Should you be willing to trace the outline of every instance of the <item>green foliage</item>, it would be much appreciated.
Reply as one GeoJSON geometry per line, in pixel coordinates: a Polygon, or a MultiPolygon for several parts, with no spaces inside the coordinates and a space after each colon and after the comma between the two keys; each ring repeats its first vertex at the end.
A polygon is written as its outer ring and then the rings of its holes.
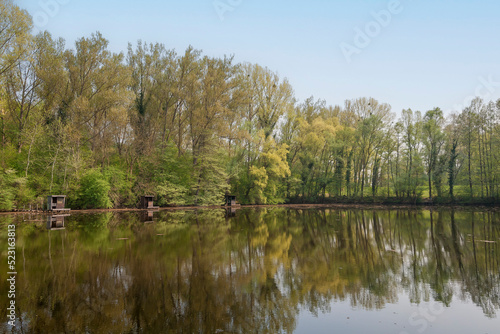
{"type": "Polygon", "coordinates": [[[2,28],[0,31],[0,76],[17,64],[19,60],[26,56],[26,46],[31,38],[30,31],[32,27],[32,19],[26,10],[22,10],[11,1],[0,1],[0,21],[2,28]]]}
{"type": "Polygon", "coordinates": [[[7,211],[12,210],[14,205],[15,194],[15,190],[13,186],[14,181],[15,177],[15,171],[10,169],[8,170],[0,172],[0,210],[7,211]]]}
{"type": "Polygon", "coordinates": [[[108,194],[112,204],[112,206],[116,208],[121,207],[134,207],[137,201],[135,196],[132,190],[134,183],[134,176],[126,175],[128,174],[124,171],[115,166],[107,168],[104,172],[104,178],[108,181],[110,189],[108,194]]]}
{"type": "Polygon", "coordinates": [[[453,199],[454,197],[454,189],[456,177],[456,171],[457,149],[457,145],[458,145],[457,141],[453,141],[451,145],[450,151],[449,155],[450,154],[448,166],[448,177],[449,193],[451,198],[453,199]]]}
{"type": "Polygon", "coordinates": [[[27,178],[23,177],[16,177],[12,185],[14,186],[16,196],[15,197],[18,208],[24,207],[28,208],[30,203],[34,200],[34,190],[28,187],[27,178]]]}
{"type": "Polygon", "coordinates": [[[99,170],[93,169],[84,174],[80,181],[80,187],[78,191],[77,206],[84,209],[103,208],[112,208],[112,203],[109,195],[111,188],[111,186],[106,178],[99,170]]]}
{"type": "Polygon", "coordinates": [[[267,197],[263,194],[266,188],[268,183],[268,176],[265,167],[258,168],[255,166],[251,166],[250,169],[249,174],[252,185],[250,186],[249,195],[248,197],[251,203],[262,204],[267,204],[267,197]]]}
{"type": "Polygon", "coordinates": [[[224,152],[221,150],[214,150],[213,152],[207,151],[199,158],[197,163],[194,167],[194,174],[192,190],[194,198],[194,203],[197,205],[219,205],[224,203],[224,196],[230,189],[228,182],[229,177],[225,169],[225,165],[224,152]]]}
{"type": "Polygon", "coordinates": [[[13,169],[8,169],[6,170],[0,170],[0,211],[9,211],[15,208],[20,209],[27,206],[34,198],[33,190],[28,187],[26,178],[18,177],[13,169]]]}
{"type": "Polygon", "coordinates": [[[166,180],[159,184],[156,188],[156,193],[159,197],[158,205],[162,206],[180,206],[188,204],[188,195],[189,189],[180,185],[175,184],[166,180]]]}
{"type": "Polygon", "coordinates": [[[152,168],[154,175],[151,176],[155,184],[152,190],[157,196],[159,206],[178,206],[192,204],[192,197],[190,193],[193,171],[193,163],[191,158],[187,155],[179,156],[179,153],[175,145],[171,144],[159,153],[160,157],[158,165],[152,168]]]}

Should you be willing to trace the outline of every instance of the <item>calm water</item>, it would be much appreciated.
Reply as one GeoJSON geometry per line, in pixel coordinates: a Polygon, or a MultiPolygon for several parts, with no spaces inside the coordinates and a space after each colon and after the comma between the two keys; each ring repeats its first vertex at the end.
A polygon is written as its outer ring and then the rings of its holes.
{"type": "Polygon", "coordinates": [[[18,314],[22,314],[16,333],[380,333],[500,333],[499,311],[500,307],[500,217],[499,213],[445,210],[432,212],[399,210],[298,210],[277,208],[255,210],[241,209],[233,215],[224,211],[202,211],[139,213],[74,214],[62,221],[47,224],[47,218],[42,216],[0,216],[0,332],[10,332],[6,324],[7,286],[7,224],[17,224],[18,314]]]}

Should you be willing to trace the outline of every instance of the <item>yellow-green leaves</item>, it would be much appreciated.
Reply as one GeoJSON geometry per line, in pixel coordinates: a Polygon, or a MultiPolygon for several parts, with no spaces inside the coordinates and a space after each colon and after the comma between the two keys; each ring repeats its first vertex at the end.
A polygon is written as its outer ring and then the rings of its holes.
{"type": "Polygon", "coordinates": [[[2,75],[22,60],[26,54],[29,42],[32,38],[30,31],[32,27],[32,20],[27,11],[21,9],[8,0],[0,0],[0,75],[2,75]]]}

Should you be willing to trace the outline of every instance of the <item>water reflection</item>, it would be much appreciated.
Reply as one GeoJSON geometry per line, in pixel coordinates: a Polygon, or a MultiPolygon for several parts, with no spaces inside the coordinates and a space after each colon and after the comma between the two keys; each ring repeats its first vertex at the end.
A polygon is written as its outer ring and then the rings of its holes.
{"type": "Polygon", "coordinates": [[[227,218],[236,217],[236,212],[242,208],[234,207],[236,206],[232,206],[230,207],[225,208],[225,217],[227,218]]]}
{"type": "MultiPolygon", "coordinates": [[[[74,215],[66,218],[65,230],[55,234],[46,233],[38,223],[18,223],[18,267],[18,286],[23,292],[17,299],[24,332],[155,333],[292,333],[296,328],[299,314],[306,311],[317,314],[331,311],[332,303],[349,302],[353,309],[379,310],[398,302],[403,292],[416,304],[431,300],[448,307],[456,300],[475,303],[487,317],[494,317],[500,307],[499,240],[499,215],[493,212],[323,210],[292,210],[277,208],[256,210],[240,209],[230,218],[226,210],[174,212],[156,212],[151,224],[144,224],[144,213],[108,213],[92,215],[74,215]]],[[[1,283],[0,304],[6,306],[6,286],[1,283]]],[[[16,219],[2,217],[2,230],[16,219]]],[[[5,254],[1,253],[2,267],[6,263],[5,254]]],[[[6,232],[1,234],[0,241],[4,245],[6,232]]],[[[5,320],[6,314],[2,308],[0,315],[5,320]]]]}
{"type": "Polygon", "coordinates": [[[47,230],[63,230],[66,228],[64,227],[65,217],[70,217],[69,213],[64,215],[48,215],[47,218],[47,230]]]}
{"type": "Polygon", "coordinates": [[[154,213],[159,211],[157,210],[148,210],[146,211],[141,211],[140,215],[141,217],[141,221],[146,224],[154,223],[154,213]]]}

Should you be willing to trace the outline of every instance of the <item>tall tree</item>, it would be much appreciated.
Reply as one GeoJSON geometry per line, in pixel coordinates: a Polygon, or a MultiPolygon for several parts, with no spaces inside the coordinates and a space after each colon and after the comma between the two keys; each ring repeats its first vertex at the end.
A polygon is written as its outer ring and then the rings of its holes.
{"type": "Polygon", "coordinates": [[[37,50],[34,39],[30,39],[30,43],[27,47],[26,54],[23,59],[17,62],[3,73],[3,78],[6,95],[6,103],[9,112],[15,125],[15,129],[16,145],[19,153],[21,153],[24,141],[23,139],[24,131],[27,126],[33,112],[42,101],[37,93],[37,89],[40,84],[40,80],[37,74],[37,53],[41,50],[37,50]]]}
{"type": "Polygon", "coordinates": [[[403,140],[406,150],[406,165],[405,186],[405,190],[408,197],[416,198],[418,195],[417,190],[420,184],[422,174],[421,154],[422,117],[419,111],[414,112],[410,109],[402,110],[403,140]]]}
{"type": "Polygon", "coordinates": [[[483,106],[483,100],[480,98],[476,98],[471,102],[470,106],[466,107],[459,116],[458,120],[460,125],[462,135],[461,139],[466,149],[469,193],[470,197],[474,197],[473,184],[474,174],[473,176],[474,160],[473,162],[474,154],[474,146],[477,140],[477,133],[476,129],[477,125],[477,117],[483,106]]]}
{"type": "Polygon", "coordinates": [[[439,157],[442,152],[441,151],[445,142],[442,130],[444,123],[444,119],[442,111],[438,108],[427,111],[423,120],[422,135],[422,139],[424,147],[423,153],[424,155],[424,162],[426,165],[426,171],[428,179],[429,197],[432,201],[432,183],[436,176],[436,171],[439,157]]]}
{"type": "Polygon", "coordinates": [[[21,9],[10,0],[0,0],[0,76],[23,60],[29,49],[29,44],[32,37],[30,33],[32,26],[32,20],[27,11],[21,9]]]}
{"type": "Polygon", "coordinates": [[[251,78],[253,85],[254,100],[259,128],[263,130],[266,139],[272,135],[279,120],[289,109],[293,107],[294,102],[293,97],[293,90],[287,79],[280,80],[279,76],[268,69],[255,64],[252,71],[251,78]]]}
{"type": "Polygon", "coordinates": [[[196,204],[198,201],[207,202],[206,182],[213,182],[215,188],[228,189],[227,175],[221,171],[225,169],[225,166],[218,167],[214,156],[220,143],[220,138],[228,128],[225,125],[225,116],[231,112],[229,108],[237,82],[236,78],[237,68],[232,63],[232,57],[224,57],[224,59],[204,57],[199,64],[198,79],[194,84],[187,99],[187,122],[189,126],[189,134],[193,159],[193,165],[196,173],[195,178],[194,193],[196,204]],[[220,169],[221,172],[215,173],[215,169],[220,169]],[[206,162],[213,161],[213,165],[206,162]]]}
{"type": "Polygon", "coordinates": [[[372,98],[361,98],[353,100],[346,101],[345,108],[347,113],[353,115],[356,121],[356,139],[359,144],[355,174],[357,174],[356,178],[360,183],[360,194],[363,198],[365,183],[369,170],[369,166],[374,153],[382,145],[384,131],[391,121],[393,117],[390,105],[384,103],[380,103],[376,100],[372,98]]]}
{"type": "Polygon", "coordinates": [[[76,51],[68,50],[65,55],[69,81],[69,90],[66,98],[69,106],[71,120],[74,125],[83,128],[82,137],[77,139],[77,145],[90,143],[90,149],[96,156],[96,160],[102,163],[109,158],[109,150],[112,145],[112,138],[108,130],[116,113],[124,112],[123,106],[127,105],[130,97],[127,90],[130,75],[127,68],[123,63],[123,53],[115,54],[108,51],[108,42],[98,31],[89,38],[82,38],[76,41],[76,51]]]}

